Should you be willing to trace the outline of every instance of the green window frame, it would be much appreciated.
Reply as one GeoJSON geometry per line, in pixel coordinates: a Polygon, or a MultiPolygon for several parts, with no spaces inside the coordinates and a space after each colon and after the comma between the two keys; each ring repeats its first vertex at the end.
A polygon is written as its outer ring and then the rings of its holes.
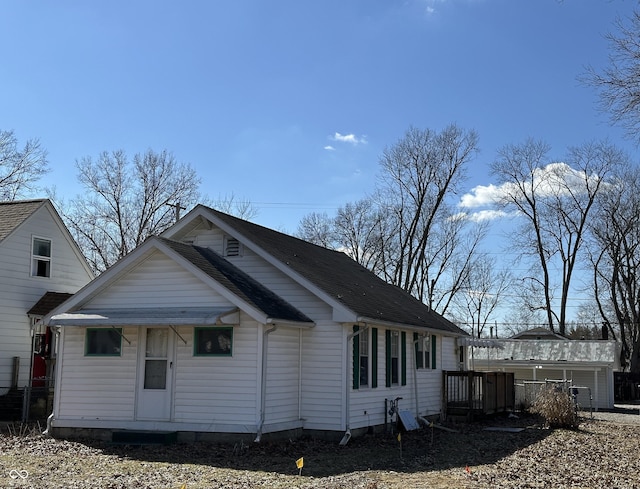
{"type": "Polygon", "coordinates": [[[121,356],[122,350],[122,328],[87,328],[85,336],[85,356],[121,356]]]}
{"type": "Polygon", "coordinates": [[[196,327],[194,330],[194,356],[232,356],[233,346],[233,327],[196,327]]]}

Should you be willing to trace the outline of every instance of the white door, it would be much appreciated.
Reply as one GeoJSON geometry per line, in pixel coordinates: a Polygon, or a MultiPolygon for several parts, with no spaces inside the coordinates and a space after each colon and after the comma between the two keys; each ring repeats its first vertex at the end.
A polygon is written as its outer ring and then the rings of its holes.
{"type": "Polygon", "coordinates": [[[139,356],[137,404],[136,417],[141,420],[170,420],[171,414],[172,385],[173,375],[173,337],[169,328],[151,327],[141,329],[140,348],[139,356]]]}

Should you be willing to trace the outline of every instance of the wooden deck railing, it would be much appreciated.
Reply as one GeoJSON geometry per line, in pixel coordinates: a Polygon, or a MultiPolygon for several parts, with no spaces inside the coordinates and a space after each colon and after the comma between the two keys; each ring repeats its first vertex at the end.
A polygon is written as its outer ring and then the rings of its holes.
{"type": "Polygon", "coordinates": [[[443,407],[445,420],[448,416],[463,416],[471,419],[478,416],[513,410],[515,406],[514,373],[505,372],[448,371],[447,371],[443,371],[443,407]]]}

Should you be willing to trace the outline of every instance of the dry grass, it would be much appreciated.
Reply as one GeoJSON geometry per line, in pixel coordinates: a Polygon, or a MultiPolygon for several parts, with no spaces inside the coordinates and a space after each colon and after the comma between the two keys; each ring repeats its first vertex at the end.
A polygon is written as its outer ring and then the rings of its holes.
{"type": "Polygon", "coordinates": [[[545,423],[545,426],[555,428],[577,428],[579,425],[579,418],[571,394],[565,389],[561,389],[555,386],[549,386],[540,391],[530,408],[530,412],[541,416],[545,423]]]}
{"type": "Polygon", "coordinates": [[[293,440],[289,442],[233,445],[199,444],[164,446],[121,446],[99,443],[56,440],[22,429],[0,436],[0,488],[53,488],[102,489],[139,488],[158,489],[251,488],[401,489],[410,488],[640,488],[638,456],[639,425],[628,425],[603,421],[582,421],[578,430],[543,429],[540,418],[526,417],[517,419],[501,418],[479,423],[455,426],[456,432],[426,429],[402,434],[401,443],[390,435],[369,435],[351,440],[347,446],[315,440],[293,440]],[[521,432],[485,431],[486,427],[524,428],[521,432]],[[304,466],[299,476],[295,461],[304,456],[304,466]]]}

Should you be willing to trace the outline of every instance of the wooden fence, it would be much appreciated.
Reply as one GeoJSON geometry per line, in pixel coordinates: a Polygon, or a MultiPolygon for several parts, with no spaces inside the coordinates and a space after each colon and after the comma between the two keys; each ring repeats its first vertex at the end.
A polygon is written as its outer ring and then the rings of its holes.
{"type": "Polygon", "coordinates": [[[512,411],[515,407],[514,373],[505,372],[448,371],[447,371],[443,371],[443,402],[444,418],[451,417],[464,417],[469,420],[482,416],[495,413],[512,411]]]}

